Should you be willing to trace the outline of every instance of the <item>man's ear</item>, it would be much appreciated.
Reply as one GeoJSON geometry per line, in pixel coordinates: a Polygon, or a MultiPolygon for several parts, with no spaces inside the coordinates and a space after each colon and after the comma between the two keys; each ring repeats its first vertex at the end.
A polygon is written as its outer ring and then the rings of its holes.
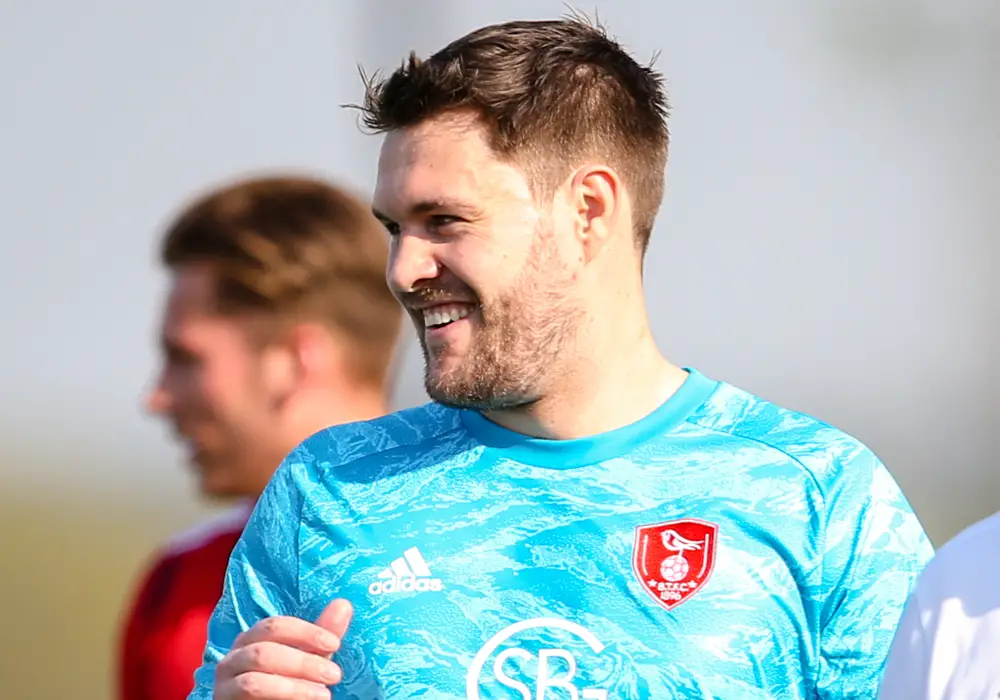
{"type": "Polygon", "coordinates": [[[265,392],[275,407],[280,407],[295,393],[302,373],[302,369],[294,347],[286,342],[268,344],[262,351],[260,367],[261,379],[265,392]]]}
{"type": "Polygon", "coordinates": [[[295,324],[279,340],[268,345],[262,352],[261,370],[263,382],[266,390],[276,404],[283,403],[302,387],[329,373],[329,365],[336,360],[333,356],[336,349],[329,332],[318,324],[295,324]]]}
{"type": "Polygon", "coordinates": [[[577,169],[570,179],[571,200],[576,216],[576,231],[583,248],[585,262],[589,262],[596,258],[607,246],[616,228],[616,224],[622,209],[622,184],[616,172],[607,166],[599,165],[588,165],[577,169]]]}

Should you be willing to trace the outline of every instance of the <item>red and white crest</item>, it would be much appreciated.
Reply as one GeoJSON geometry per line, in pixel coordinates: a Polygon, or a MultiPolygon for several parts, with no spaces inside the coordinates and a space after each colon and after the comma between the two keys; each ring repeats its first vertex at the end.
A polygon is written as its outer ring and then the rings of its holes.
{"type": "Polygon", "coordinates": [[[683,603],[703,587],[711,575],[714,567],[719,526],[713,523],[689,518],[636,527],[632,561],[633,570],[643,588],[659,603],[669,611],[683,603]]]}

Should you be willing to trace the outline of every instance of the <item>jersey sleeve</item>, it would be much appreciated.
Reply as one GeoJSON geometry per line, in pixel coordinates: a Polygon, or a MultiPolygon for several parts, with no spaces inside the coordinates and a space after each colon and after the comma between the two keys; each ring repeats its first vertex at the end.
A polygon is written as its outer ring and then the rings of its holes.
{"type": "Polygon", "coordinates": [[[928,671],[931,665],[928,634],[924,623],[918,585],[907,604],[892,643],[882,680],[878,700],[929,700],[931,697],[928,685],[928,671]]]}
{"type": "Polygon", "coordinates": [[[216,665],[232,648],[237,636],[251,627],[258,621],[271,616],[296,615],[298,610],[298,538],[302,499],[295,473],[301,463],[297,449],[283,462],[259,499],[229,560],[221,598],[215,608],[208,625],[208,639],[201,666],[195,673],[195,687],[188,700],[212,700],[216,665]]]}
{"type": "Polygon", "coordinates": [[[888,651],[906,603],[920,573],[933,554],[931,545],[916,515],[888,471],[868,449],[859,446],[840,462],[834,487],[827,494],[823,563],[823,597],[820,618],[820,660],[818,696],[824,700],[876,697],[888,651]]]}
{"type": "Polygon", "coordinates": [[[143,654],[147,646],[149,637],[153,634],[151,612],[155,610],[159,596],[156,594],[164,588],[162,581],[167,578],[165,563],[161,558],[146,570],[136,590],[135,597],[126,612],[121,630],[117,654],[117,700],[147,700],[143,654]]]}

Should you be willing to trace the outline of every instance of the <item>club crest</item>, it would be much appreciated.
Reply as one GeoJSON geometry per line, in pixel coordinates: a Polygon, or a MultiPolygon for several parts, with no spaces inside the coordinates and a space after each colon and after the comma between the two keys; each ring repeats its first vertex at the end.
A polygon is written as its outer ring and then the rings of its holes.
{"type": "Polygon", "coordinates": [[[710,577],[714,568],[718,534],[718,525],[697,519],[682,519],[636,527],[632,561],[633,570],[643,589],[667,610],[672,610],[687,600],[703,587],[710,577]]]}

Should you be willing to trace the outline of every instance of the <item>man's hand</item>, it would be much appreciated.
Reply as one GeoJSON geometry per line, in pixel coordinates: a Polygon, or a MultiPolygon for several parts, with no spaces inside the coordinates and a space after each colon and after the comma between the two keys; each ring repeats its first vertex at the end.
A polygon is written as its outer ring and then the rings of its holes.
{"type": "Polygon", "coordinates": [[[338,650],[353,613],[352,605],[344,599],[336,599],[324,610],[314,624],[294,617],[273,617],[262,620],[237,637],[232,649],[220,662],[216,668],[214,700],[330,700],[331,696],[327,686],[339,683],[343,672],[330,658],[338,650]]]}

